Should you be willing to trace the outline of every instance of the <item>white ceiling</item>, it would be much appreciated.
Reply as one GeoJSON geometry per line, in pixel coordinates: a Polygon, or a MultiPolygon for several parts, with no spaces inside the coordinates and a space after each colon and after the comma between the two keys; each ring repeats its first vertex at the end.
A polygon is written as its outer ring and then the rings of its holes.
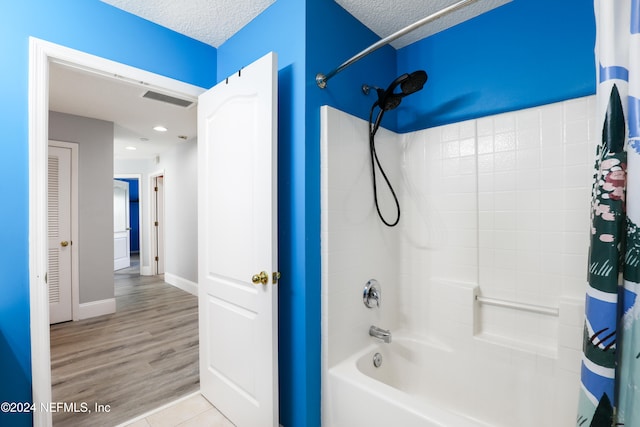
{"type": "Polygon", "coordinates": [[[196,99],[186,99],[194,102],[191,107],[186,108],[142,97],[150,88],[140,84],[109,76],[103,76],[52,62],[50,69],[49,110],[114,122],[114,158],[152,158],[174,147],[178,144],[192,143],[197,134],[196,99]],[[162,133],[152,130],[157,124],[168,128],[167,132],[162,133]],[[135,151],[124,149],[129,146],[137,147],[135,151]]]}
{"type": "MultiPolygon", "coordinates": [[[[178,137],[183,135],[189,141],[197,135],[196,108],[187,109],[143,98],[146,89],[141,85],[105,77],[52,63],[50,74],[50,110],[115,122],[115,158],[151,158],[179,144],[189,143],[178,137]],[[161,135],[151,129],[158,124],[162,124],[170,130],[161,135]],[[137,151],[124,150],[125,146],[137,146],[137,151]]],[[[213,46],[218,47],[254,18],[271,5],[276,0],[100,0],[106,3],[213,46]]],[[[458,1],[454,0],[334,0],[342,7],[382,38],[388,36],[414,22],[458,1]]],[[[458,11],[441,18],[395,41],[392,46],[400,48],[511,1],[507,0],[479,0],[458,11]]],[[[340,64],[326,64],[328,69],[340,64]]]]}

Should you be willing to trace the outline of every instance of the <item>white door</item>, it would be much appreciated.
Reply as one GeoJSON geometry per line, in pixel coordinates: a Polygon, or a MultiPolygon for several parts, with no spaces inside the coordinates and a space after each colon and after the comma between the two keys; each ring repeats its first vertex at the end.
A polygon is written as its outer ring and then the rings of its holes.
{"type": "Polygon", "coordinates": [[[71,149],[49,146],[48,163],[48,264],[47,282],[49,287],[50,324],[72,320],[72,281],[71,216],[71,149]]]}
{"type": "Polygon", "coordinates": [[[114,213],[114,270],[119,270],[130,266],[130,230],[129,207],[129,183],[124,181],[114,180],[113,185],[114,213]]]}
{"type": "Polygon", "coordinates": [[[270,53],[200,96],[198,105],[199,241],[199,287],[200,375],[201,393],[238,427],[278,427],[277,287],[277,56],[270,53]]]}

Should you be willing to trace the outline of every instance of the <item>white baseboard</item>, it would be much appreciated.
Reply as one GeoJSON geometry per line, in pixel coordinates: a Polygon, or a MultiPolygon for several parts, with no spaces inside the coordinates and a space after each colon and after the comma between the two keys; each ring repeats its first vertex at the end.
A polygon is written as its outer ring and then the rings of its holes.
{"type": "Polygon", "coordinates": [[[164,278],[165,282],[169,284],[192,294],[198,296],[198,287],[197,283],[188,280],[178,276],[171,273],[166,273],[165,271],[164,278]]]}
{"type": "Polygon", "coordinates": [[[81,320],[103,315],[115,313],[116,311],[116,301],[114,297],[110,299],[101,300],[80,304],[79,305],[78,316],[78,320],[81,320]]]}
{"type": "Polygon", "coordinates": [[[140,275],[145,276],[149,276],[153,275],[153,272],[151,266],[140,266],[140,275]]]}

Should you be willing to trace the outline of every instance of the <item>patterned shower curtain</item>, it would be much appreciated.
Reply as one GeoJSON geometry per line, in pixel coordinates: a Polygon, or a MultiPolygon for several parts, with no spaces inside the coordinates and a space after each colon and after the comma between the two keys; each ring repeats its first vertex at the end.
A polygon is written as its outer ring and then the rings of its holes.
{"type": "Polygon", "coordinates": [[[640,380],[640,302],[637,297],[640,286],[640,233],[636,224],[640,223],[640,0],[594,0],[596,21],[597,103],[597,121],[602,124],[602,139],[597,151],[592,196],[590,248],[580,398],[577,421],[577,426],[609,427],[614,426],[640,427],[640,380]]]}

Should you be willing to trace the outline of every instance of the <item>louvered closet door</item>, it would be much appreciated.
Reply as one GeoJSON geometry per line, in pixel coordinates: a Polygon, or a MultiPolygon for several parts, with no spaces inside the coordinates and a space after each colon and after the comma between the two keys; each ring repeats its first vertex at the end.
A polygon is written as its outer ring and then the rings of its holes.
{"type": "Polygon", "coordinates": [[[48,274],[50,317],[50,324],[72,320],[71,266],[71,149],[52,146],[49,146],[48,169],[48,274]]]}

